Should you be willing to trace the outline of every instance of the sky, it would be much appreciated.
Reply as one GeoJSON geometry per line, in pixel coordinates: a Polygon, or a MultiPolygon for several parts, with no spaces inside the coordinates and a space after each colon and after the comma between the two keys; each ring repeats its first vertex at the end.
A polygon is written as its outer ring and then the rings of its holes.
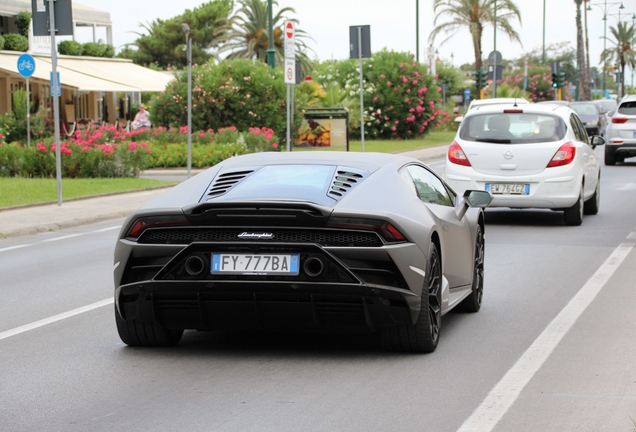
{"type": "MultiPolygon", "coordinates": [[[[385,47],[397,51],[406,51],[416,54],[416,0],[278,0],[279,7],[292,7],[296,12],[290,16],[299,20],[298,28],[302,29],[312,37],[307,43],[321,60],[346,59],[349,54],[349,26],[370,24],[372,52],[378,51],[385,47]]],[[[543,48],[543,12],[544,2],[546,8],[545,43],[546,47],[555,42],[569,41],[572,48],[576,48],[576,7],[573,0],[514,0],[521,12],[521,23],[512,20],[512,25],[518,32],[523,45],[512,41],[501,31],[497,32],[496,47],[505,59],[517,59],[527,52],[543,48]]],[[[144,32],[139,23],[147,23],[159,18],[166,19],[179,15],[186,9],[192,9],[206,2],[202,0],[78,0],[74,2],[109,12],[113,24],[114,44],[117,49],[127,43],[132,43],[138,37],[132,32],[144,32]]],[[[462,30],[442,45],[444,34],[433,43],[440,59],[451,62],[456,66],[475,61],[469,30],[462,30]]],[[[591,67],[600,65],[599,57],[603,49],[603,6],[594,6],[592,11],[588,11],[588,21],[591,67]]],[[[434,27],[433,0],[419,0],[420,62],[426,62],[429,44],[428,37],[434,27]]],[[[491,25],[483,31],[482,49],[484,59],[494,48],[494,30],[491,25]]],[[[636,0],[624,0],[625,9],[621,10],[621,21],[627,18],[629,22],[636,11],[636,0]]],[[[616,26],[619,18],[619,4],[608,5],[608,35],[610,26],[616,26]]],[[[75,37],[82,43],[92,39],[92,31],[85,29],[75,37]]],[[[592,4],[604,4],[599,0],[595,0],[592,4]]]]}

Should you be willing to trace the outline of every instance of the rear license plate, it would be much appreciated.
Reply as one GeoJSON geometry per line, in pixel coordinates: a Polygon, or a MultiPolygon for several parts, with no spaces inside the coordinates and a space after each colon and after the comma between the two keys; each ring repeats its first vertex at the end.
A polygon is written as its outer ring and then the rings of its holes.
{"type": "Polygon", "coordinates": [[[212,258],[211,273],[216,274],[256,274],[260,275],[273,274],[297,275],[299,272],[299,254],[227,254],[213,253],[212,258]]]}
{"type": "Polygon", "coordinates": [[[486,184],[486,190],[491,192],[492,194],[515,195],[529,195],[529,184],[486,184]]]}
{"type": "Polygon", "coordinates": [[[633,132],[633,137],[636,138],[636,132],[633,132]]]}

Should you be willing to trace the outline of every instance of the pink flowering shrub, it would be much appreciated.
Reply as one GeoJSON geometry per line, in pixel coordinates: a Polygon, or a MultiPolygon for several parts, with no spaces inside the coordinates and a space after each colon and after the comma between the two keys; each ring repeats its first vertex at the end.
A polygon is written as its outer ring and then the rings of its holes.
{"type": "MultiPolygon", "coordinates": [[[[530,101],[535,102],[547,100],[554,100],[554,90],[552,86],[551,70],[549,66],[534,66],[528,68],[528,74],[527,87],[528,97],[530,101]]],[[[516,88],[523,89],[524,77],[524,69],[519,69],[512,72],[504,77],[501,81],[501,86],[505,85],[511,88],[516,88]]],[[[569,97],[564,91],[564,96],[568,101],[569,97]]]]}
{"type": "MultiPolygon", "coordinates": [[[[372,138],[397,138],[404,139],[422,136],[434,127],[440,107],[439,103],[441,91],[434,76],[428,73],[427,66],[416,62],[412,54],[384,50],[374,54],[372,58],[363,60],[363,89],[365,129],[365,136],[372,138]]],[[[338,82],[348,93],[350,98],[359,98],[359,64],[357,60],[347,60],[331,64],[321,64],[316,78],[324,85],[332,81],[338,82]]],[[[360,137],[360,130],[356,133],[360,137]]]]}

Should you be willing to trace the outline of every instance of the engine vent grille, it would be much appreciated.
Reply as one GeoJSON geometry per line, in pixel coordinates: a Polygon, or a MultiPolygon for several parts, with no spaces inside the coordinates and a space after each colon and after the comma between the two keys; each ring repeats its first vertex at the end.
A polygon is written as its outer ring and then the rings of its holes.
{"type": "Polygon", "coordinates": [[[339,200],[341,198],[354,187],[362,181],[365,176],[360,172],[356,172],[349,169],[338,169],[331,184],[328,195],[339,200]]]}
{"type": "Polygon", "coordinates": [[[254,173],[254,170],[241,170],[243,171],[225,172],[220,174],[216,177],[206,195],[206,199],[209,199],[226,194],[230,189],[249,176],[254,173]]]}

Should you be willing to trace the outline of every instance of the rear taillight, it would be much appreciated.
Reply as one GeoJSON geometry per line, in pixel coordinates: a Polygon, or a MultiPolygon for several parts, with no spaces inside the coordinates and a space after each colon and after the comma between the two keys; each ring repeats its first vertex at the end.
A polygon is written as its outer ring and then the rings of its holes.
{"type": "Polygon", "coordinates": [[[385,242],[392,243],[405,242],[406,238],[398,229],[388,222],[374,219],[340,217],[332,217],[327,224],[327,228],[340,228],[360,230],[374,231],[384,238],[385,242]]]}
{"type": "Polygon", "coordinates": [[[466,166],[471,166],[471,165],[463,150],[458,143],[454,142],[450,145],[448,152],[448,158],[450,162],[456,164],[466,166]]]}
{"type": "Polygon", "coordinates": [[[622,124],[627,122],[628,120],[628,118],[624,117],[612,117],[611,122],[617,124],[622,124]]]}
{"type": "Polygon", "coordinates": [[[562,166],[566,165],[570,163],[574,160],[576,153],[576,148],[573,143],[569,142],[562,145],[555,154],[547,166],[548,167],[555,167],[562,166]]]}
{"type": "Polygon", "coordinates": [[[168,227],[190,225],[189,221],[183,215],[176,215],[172,216],[155,216],[138,218],[132,225],[126,234],[126,238],[136,240],[141,236],[146,229],[153,228],[168,227]]]}

